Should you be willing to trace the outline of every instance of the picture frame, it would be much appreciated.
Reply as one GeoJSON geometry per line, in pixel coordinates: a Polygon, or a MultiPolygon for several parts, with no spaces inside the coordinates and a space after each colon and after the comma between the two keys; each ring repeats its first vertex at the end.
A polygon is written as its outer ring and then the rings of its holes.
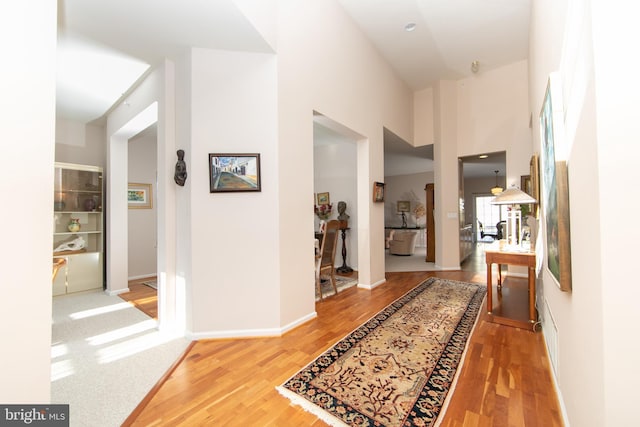
{"type": "Polygon", "coordinates": [[[561,105],[561,91],[557,75],[552,74],[549,78],[540,116],[541,154],[541,201],[545,219],[546,243],[546,267],[557,284],[562,291],[570,291],[572,286],[571,263],[568,173],[566,161],[558,156],[559,146],[562,142],[563,128],[563,115],[561,105]]]}
{"type": "Polygon", "coordinates": [[[152,209],[153,207],[152,184],[138,183],[128,183],[127,196],[128,209],[152,209]]]}
{"type": "Polygon", "coordinates": [[[398,201],[397,204],[397,212],[410,212],[410,201],[398,201]]]}
{"type": "Polygon", "coordinates": [[[377,203],[380,202],[384,202],[384,194],[385,184],[380,182],[374,182],[373,185],[373,202],[377,203]]]}
{"type": "Polygon", "coordinates": [[[540,194],[540,181],[539,162],[539,158],[537,154],[534,154],[530,160],[530,183],[531,193],[529,193],[532,197],[538,201],[538,203],[532,205],[532,212],[535,218],[539,218],[540,194]]]}
{"type": "MultiPolygon", "coordinates": [[[[537,199],[533,194],[531,174],[527,175],[522,175],[521,178],[520,189],[524,192],[533,197],[537,199]]],[[[521,204],[521,211],[523,216],[527,215],[531,215],[535,217],[537,215],[535,209],[536,204],[533,203],[529,204],[521,204]]]]}
{"type": "Polygon", "coordinates": [[[317,193],[316,198],[316,203],[318,206],[325,205],[330,205],[330,196],[329,192],[323,192],[321,193],[317,193]]]}
{"type": "Polygon", "coordinates": [[[209,153],[209,169],[210,193],[249,192],[261,192],[260,153],[209,153]]]}

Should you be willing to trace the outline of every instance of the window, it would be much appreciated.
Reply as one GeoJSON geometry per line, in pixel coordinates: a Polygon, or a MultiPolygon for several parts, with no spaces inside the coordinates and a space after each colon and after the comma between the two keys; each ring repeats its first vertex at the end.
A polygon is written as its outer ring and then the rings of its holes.
{"type": "MultiPolygon", "coordinates": [[[[497,229],[496,224],[506,217],[507,211],[507,205],[493,205],[489,202],[495,197],[492,195],[477,195],[475,198],[475,209],[476,219],[483,224],[485,233],[496,235],[497,229]]],[[[476,229],[477,241],[483,241],[480,231],[479,224],[476,223],[476,229]]],[[[491,237],[485,237],[484,241],[492,241],[491,237]]]]}

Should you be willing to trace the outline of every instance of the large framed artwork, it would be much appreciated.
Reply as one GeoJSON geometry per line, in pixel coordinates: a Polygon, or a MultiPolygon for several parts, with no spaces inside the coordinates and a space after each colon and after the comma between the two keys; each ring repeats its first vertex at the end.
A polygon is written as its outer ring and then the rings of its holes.
{"type": "Polygon", "coordinates": [[[233,154],[209,153],[210,189],[210,193],[229,192],[234,192],[261,191],[260,164],[260,154],[233,154]]]}
{"type": "Polygon", "coordinates": [[[541,172],[542,208],[544,213],[546,234],[546,266],[562,291],[570,291],[572,286],[571,269],[569,198],[567,163],[559,154],[559,147],[562,143],[563,129],[563,116],[561,104],[561,94],[557,75],[552,74],[549,78],[540,116],[540,130],[542,142],[541,159],[541,172]]]}

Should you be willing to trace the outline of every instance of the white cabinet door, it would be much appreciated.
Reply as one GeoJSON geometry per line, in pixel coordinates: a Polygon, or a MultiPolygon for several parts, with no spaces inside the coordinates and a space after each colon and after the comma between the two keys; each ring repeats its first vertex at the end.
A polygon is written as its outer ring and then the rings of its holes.
{"type": "Polygon", "coordinates": [[[77,254],[69,257],[67,273],[67,293],[75,292],[93,289],[102,288],[102,257],[100,252],[91,252],[83,254],[77,254]]]}

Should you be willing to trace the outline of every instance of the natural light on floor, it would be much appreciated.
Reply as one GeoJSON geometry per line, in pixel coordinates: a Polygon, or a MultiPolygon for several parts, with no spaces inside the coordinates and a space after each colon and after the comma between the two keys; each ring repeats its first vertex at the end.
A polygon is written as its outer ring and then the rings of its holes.
{"type": "Polygon", "coordinates": [[[69,317],[74,320],[82,319],[107,313],[125,309],[131,308],[130,304],[126,302],[114,304],[102,307],[99,307],[94,309],[86,310],[70,314],[69,317]]]}

